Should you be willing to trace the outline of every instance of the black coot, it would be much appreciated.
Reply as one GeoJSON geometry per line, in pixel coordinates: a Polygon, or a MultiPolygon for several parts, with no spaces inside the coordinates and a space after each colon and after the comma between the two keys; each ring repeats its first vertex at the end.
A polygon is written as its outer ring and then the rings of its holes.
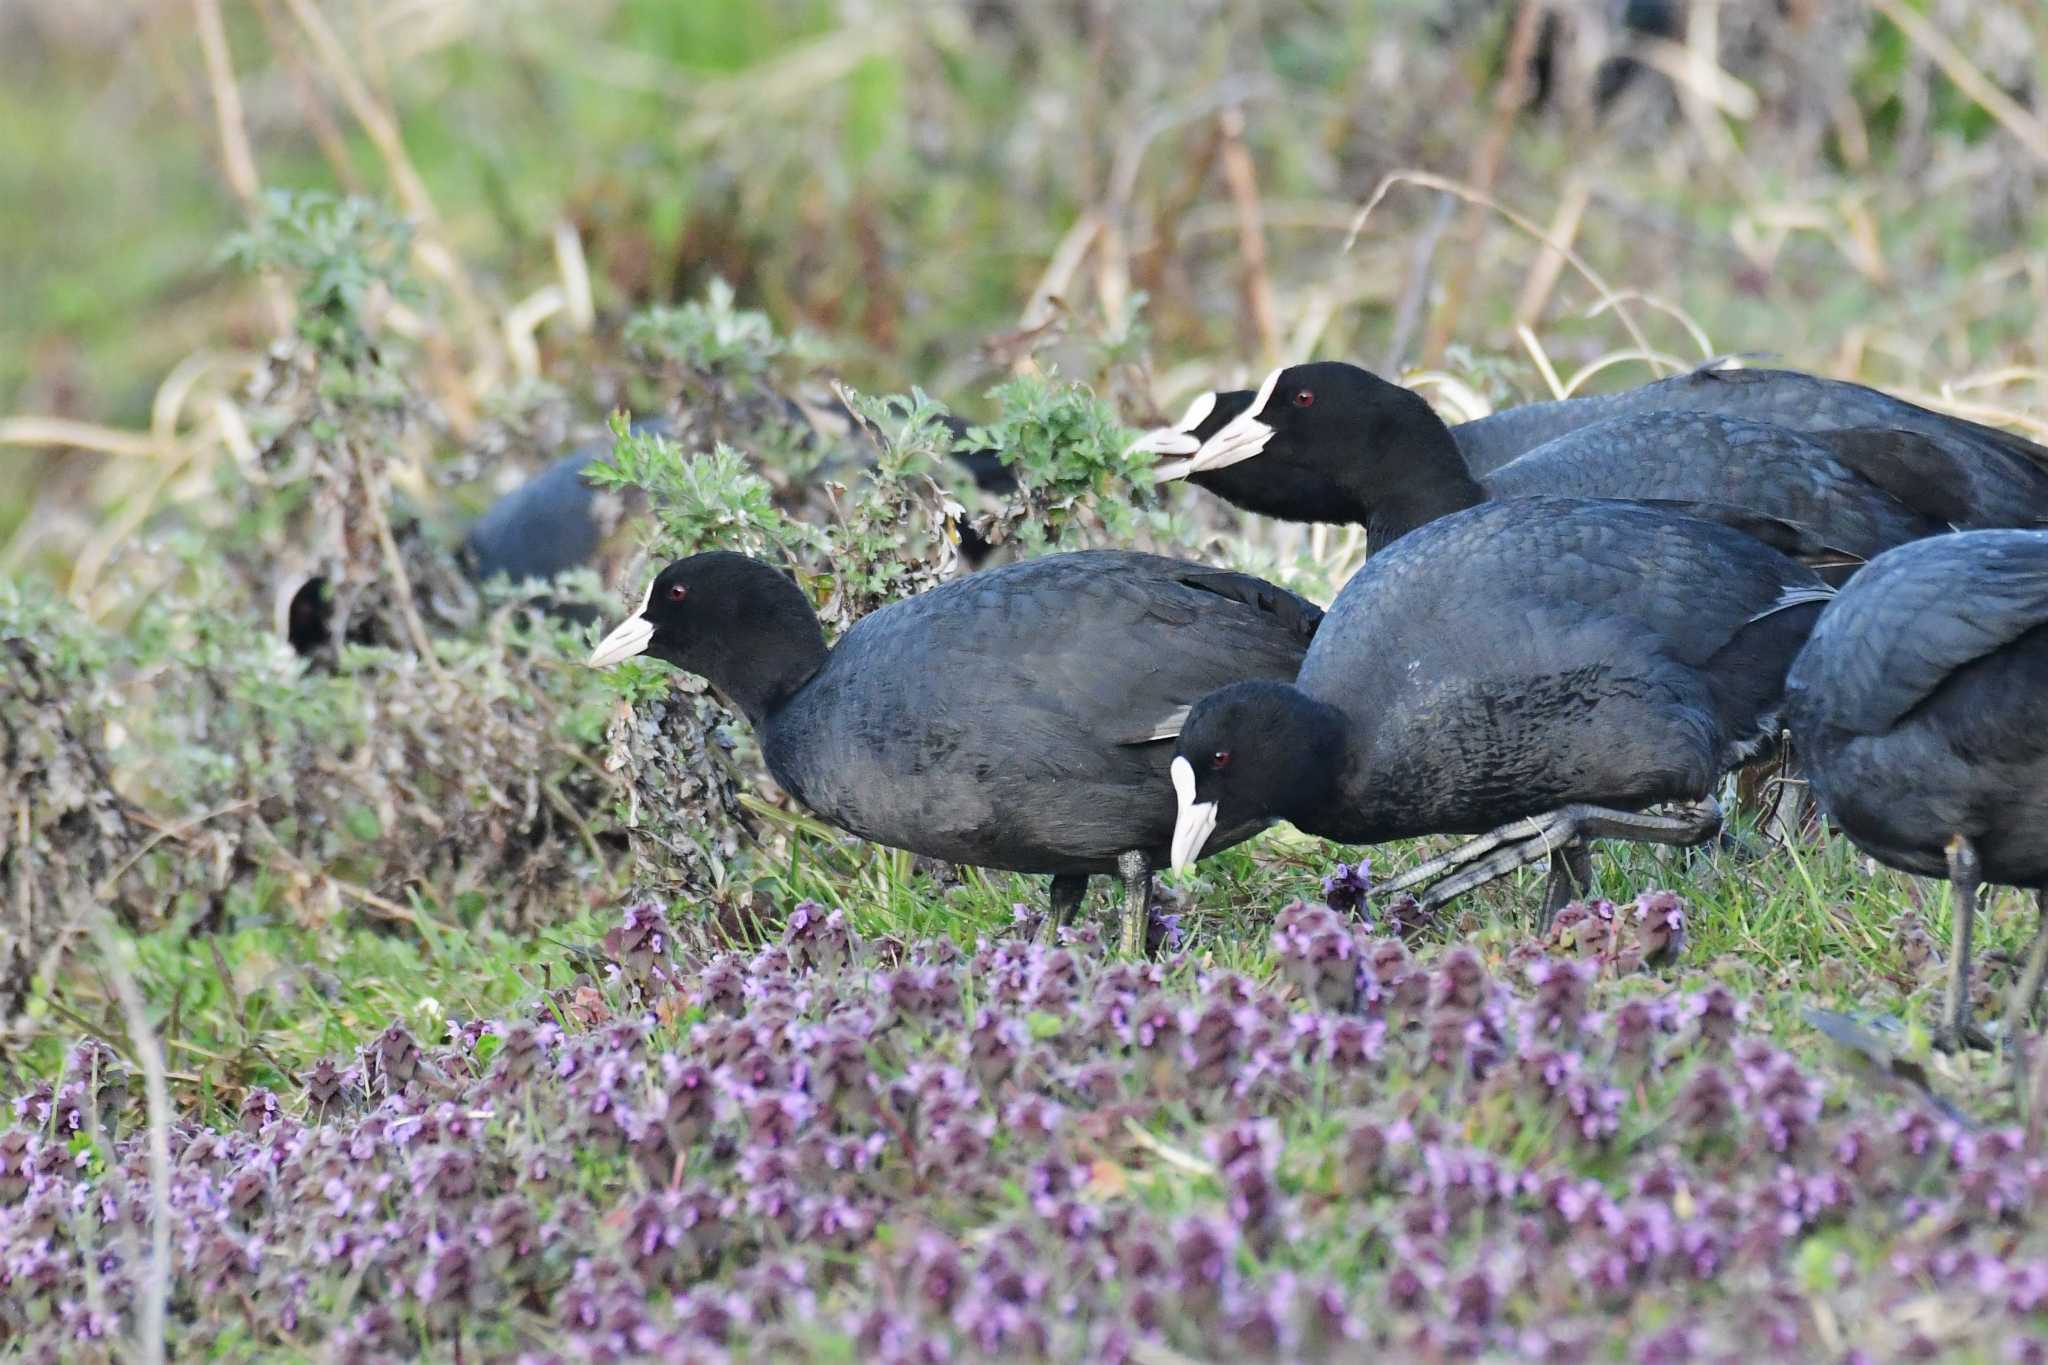
{"type": "MultiPolygon", "coordinates": [[[[867,615],[828,650],[810,601],[787,574],[743,555],[713,551],[673,562],[654,579],[641,608],[598,645],[589,662],[600,667],[643,652],[705,677],[755,726],[769,770],[790,794],[823,818],[860,837],[946,861],[1053,876],[1051,928],[1080,902],[1091,874],[1118,872],[1125,882],[1123,943],[1131,951],[1143,950],[1150,874],[1168,853],[1176,812],[1168,775],[1172,740],[1190,703],[1231,681],[1293,679],[1323,612],[1316,605],[1256,578],[1147,554],[1093,551],[1053,555],[968,575],[867,615]]],[[[1222,827],[1211,849],[1246,839],[1260,826],[1222,827]]]]}
{"type": "Polygon", "coordinates": [[[1433,518],[1486,500],[1543,494],[1639,499],[1736,525],[1811,560],[1851,565],[1899,544],[1961,526],[2048,524],[2048,471],[2011,455],[1971,457],[1912,431],[1861,429],[1807,434],[1719,413],[1654,411],[1618,416],[1572,431],[1479,478],[1466,468],[1452,433],[1420,395],[1347,363],[1327,362],[1278,369],[1235,417],[1210,432],[1192,454],[1160,468],[1161,477],[1182,476],[1249,510],[1286,519],[1363,524],[1375,550],[1433,518]]]}
{"type": "MultiPolygon", "coordinates": [[[[1964,505],[1980,508],[1979,519],[2012,525],[2040,515],[2040,474],[2048,471],[2048,448],[2010,432],[1930,410],[1862,385],[1783,370],[1707,368],[1617,393],[1521,405],[1448,428],[1468,473],[1480,478],[1561,437],[1620,418],[1660,413],[1698,413],[1737,419],[1815,436],[1837,433],[1907,433],[1932,446],[1946,463],[1929,478],[1909,478],[1910,465],[1899,472],[1922,497],[1937,493],[1939,481],[1957,470],[1969,486],[1964,505]]],[[[1194,410],[1203,414],[1200,438],[1205,439],[1252,402],[1254,390],[1235,390],[1197,396],[1194,410]]],[[[1161,454],[1192,455],[1199,446],[1185,441],[1195,424],[1149,432],[1140,442],[1161,454]]],[[[1883,483],[1884,450],[1866,438],[1848,441],[1848,456],[1869,465],[1883,483]]],[[[1918,456],[1921,444],[1907,446],[1918,456]]]]}
{"type": "Polygon", "coordinates": [[[1570,851],[1582,838],[1614,837],[1675,844],[1699,843],[1717,832],[1720,812],[1709,796],[1720,776],[1773,742],[1785,671],[1830,591],[1815,574],[1738,530],[1630,502],[1543,497],[1484,504],[1439,518],[1379,550],[1339,593],[1292,685],[1249,681],[1200,700],[1183,727],[1172,772],[1180,807],[1172,848],[1175,867],[1201,854],[1212,830],[1285,820],[1314,835],[1363,844],[1437,833],[1485,835],[1386,884],[1393,891],[1434,878],[1423,899],[1433,905],[1547,854],[1554,872],[1546,909],[1553,914],[1583,878],[1570,851]],[[1643,813],[1659,802],[1686,803],[1675,815],[1643,813]]]}
{"type": "MultiPolygon", "coordinates": [[[[2036,888],[2048,931],[2048,532],[1980,531],[1928,539],[1887,553],[1867,565],[1824,612],[1790,673],[1787,713],[1823,809],[1860,848],[1892,867],[1953,882],[1956,903],[1943,1043],[1981,1039],[1971,1024],[1967,984],[1972,924],[1981,883],[2036,888]]],[[[2048,935],[2038,936],[2008,1017],[2008,1038],[2033,1005],[2048,956],[2048,935]]]]}

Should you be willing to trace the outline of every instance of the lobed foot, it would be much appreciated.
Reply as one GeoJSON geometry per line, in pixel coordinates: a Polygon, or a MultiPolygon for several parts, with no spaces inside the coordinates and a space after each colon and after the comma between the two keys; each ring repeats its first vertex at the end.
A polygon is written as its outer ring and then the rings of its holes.
{"type": "Polygon", "coordinates": [[[1721,808],[1711,799],[1679,807],[1670,813],[1631,812],[1587,805],[1569,805],[1549,814],[1516,820],[1471,840],[1451,852],[1424,863],[1382,885],[1381,892],[1390,895],[1429,882],[1417,898],[1424,910],[1437,910],[1460,895],[1527,864],[1556,857],[1565,859],[1564,872],[1553,869],[1553,884],[1545,900],[1559,895],[1556,879],[1577,879],[1580,887],[1590,881],[1590,856],[1571,853],[1572,847],[1592,838],[1613,838],[1655,844],[1690,846],[1709,840],[1721,829],[1721,808]]]}

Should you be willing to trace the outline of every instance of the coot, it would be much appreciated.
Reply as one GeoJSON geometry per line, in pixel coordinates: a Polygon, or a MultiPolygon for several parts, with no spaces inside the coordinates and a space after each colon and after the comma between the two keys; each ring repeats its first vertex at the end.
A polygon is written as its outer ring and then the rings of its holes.
{"type": "MultiPolygon", "coordinates": [[[[598,644],[589,662],[602,667],[643,652],[704,677],[755,726],[769,770],[790,794],[819,816],[862,838],[947,861],[1052,876],[1051,929],[1081,901],[1090,875],[1118,872],[1124,880],[1123,943],[1132,952],[1143,950],[1150,873],[1167,856],[1176,818],[1168,771],[1172,740],[1190,703],[1228,682],[1293,679],[1323,613],[1314,604],[1254,577],[1148,554],[1093,550],[1053,555],[972,574],[868,614],[828,650],[810,600],[790,577],[763,562],[723,551],[673,561],[652,581],[641,608],[598,644]]],[[[1258,822],[1221,826],[1211,851],[1251,836],[1258,822]]]]}
{"type": "Polygon", "coordinates": [[[1233,831],[1285,819],[1311,835],[1367,844],[1442,832],[1484,836],[1387,884],[1391,891],[1435,879],[1422,898],[1432,906],[1546,854],[1553,860],[1547,914],[1573,894],[1572,844],[1595,836],[1689,845],[1713,836],[1721,818],[1710,794],[1720,776],[1774,741],[1785,672],[1830,591],[1815,574],[1749,536],[1722,525],[1624,501],[1540,497],[1483,504],[1443,516],[1382,547],[1341,590],[1292,684],[1253,681],[1227,686],[1197,703],[1181,731],[1171,772],[1180,807],[1171,852],[1176,868],[1202,854],[1215,828],[1233,831]],[[1647,813],[1662,802],[1684,803],[1674,814],[1647,813]]]}
{"type": "MultiPolygon", "coordinates": [[[[1934,411],[1863,386],[1788,370],[1728,370],[1706,367],[1620,393],[1521,405],[1448,427],[1466,472],[1481,479],[1555,439],[1624,417],[1662,413],[1699,413],[1824,438],[1816,442],[1883,487],[1901,484],[1909,500],[1941,496],[1944,482],[1959,478],[1964,521],[1974,514],[1979,524],[2019,524],[2042,515],[2042,489],[2048,486],[2048,447],[2008,432],[1934,411]],[[1930,460],[1925,476],[1913,477],[1913,460],[1930,460]],[[1889,448],[1902,448],[1911,458],[1904,464],[1889,448]]],[[[1200,433],[1193,422],[1145,434],[1139,443],[1160,454],[1194,454],[1203,441],[1251,404],[1252,389],[1232,389],[1196,396],[1189,417],[1200,413],[1200,433]]],[[[1942,516],[1942,504],[1928,503],[1930,516],[1942,516]]],[[[1811,450],[1789,446],[1806,459],[1811,450]]]]}
{"type": "MultiPolygon", "coordinates": [[[[1893,868],[1952,881],[1956,903],[1942,1042],[1982,1041],[1971,1022],[1967,985],[1977,892],[1984,882],[2035,888],[2048,931],[2048,532],[1995,530],[1945,535],[1898,548],[1872,561],[1824,612],[1789,675],[1787,714],[1824,811],[1861,849],[1893,868]]],[[[2040,990],[2048,938],[2038,934],[2008,1016],[2008,1037],[2013,1039],[2040,990]]]]}
{"type": "Polygon", "coordinates": [[[1468,471],[1452,433],[1420,395],[1347,363],[1324,362],[1277,369],[1236,417],[1214,430],[1190,456],[1160,467],[1160,477],[1184,477],[1251,511],[1290,519],[1361,524],[1375,550],[1436,516],[1491,499],[1551,494],[1648,500],[1738,526],[1818,561],[1851,565],[1898,544],[1962,526],[2048,524],[2048,470],[2009,454],[1975,458],[1913,431],[1860,429],[1807,433],[1717,413],[1651,411],[1613,417],[1566,433],[1479,478],[1468,471]]]}

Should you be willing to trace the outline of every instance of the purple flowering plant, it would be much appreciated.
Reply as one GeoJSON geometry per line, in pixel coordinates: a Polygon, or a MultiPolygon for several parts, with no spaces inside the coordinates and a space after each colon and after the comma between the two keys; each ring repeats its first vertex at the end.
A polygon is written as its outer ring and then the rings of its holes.
{"type": "Polygon", "coordinates": [[[166,1199],[152,1190],[138,1076],[116,1048],[87,1043],[18,1095],[0,1142],[0,1342],[42,1356],[118,1358],[160,1216],[171,1224],[168,1336],[178,1352],[278,1350],[352,1361],[449,1354],[485,1359],[709,1359],[829,1349],[889,1359],[1133,1359],[1149,1343],[1195,1357],[1346,1359],[1362,1354],[1585,1359],[1630,1350],[1676,1359],[1948,1350],[2030,1359],[2048,1313],[2048,1165],[2022,1129],[1969,1123],[1920,1100],[1861,1089],[1751,1030],[1747,1003],[1725,986],[1653,978],[1683,947],[1684,905],[1668,893],[1583,906],[1543,941],[1466,945],[1381,932],[1360,870],[1338,868],[1326,903],[1290,903],[1271,920],[1264,966],[1117,961],[1093,938],[1058,944],[871,941],[837,907],[795,905],[778,939],[741,952],[678,934],[659,905],[630,903],[600,937],[591,973],[493,1018],[447,1019],[440,1035],[394,1020],[301,1069],[287,1088],[250,1086],[217,1115],[175,1121],[166,1199]],[[1912,1317],[1931,1286],[1957,1311],[1912,1317]]]}

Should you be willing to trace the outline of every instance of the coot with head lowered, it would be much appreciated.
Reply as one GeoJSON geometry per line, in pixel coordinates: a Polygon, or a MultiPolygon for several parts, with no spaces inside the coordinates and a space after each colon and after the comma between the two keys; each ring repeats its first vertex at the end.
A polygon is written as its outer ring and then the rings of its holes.
{"type": "Polygon", "coordinates": [[[1435,878],[1424,899],[1434,905],[1530,861],[1552,857],[1551,913],[1577,878],[1560,854],[1579,839],[1605,836],[1685,845],[1715,834],[1720,815],[1709,794],[1723,774],[1774,740],[1785,672],[1830,591],[1813,573],[1738,530],[1623,501],[1539,497],[1483,504],[1435,519],[1379,550],[1340,592],[1292,684],[1252,681],[1225,687],[1197,703],[1180,732],[1172,775],[1180,808],[1171,851],[1177,867],[1205,851],[1211,832],[1286,820],[1308,833],[1357,844],[1448,832],[1482,837],[1387,884],[1393,890],[1435,878]],[[1684,803],[1675,814],[1647,813],[1665,802],[1684,803]]]}
{"type": "MultiPolygon", "coordinates": [[[[1864,569],[1823,613],[1789,677],[1788,717],[1821,804],[1836,825],[1870,855],[1897,869],[1951,880],[1955,892],[1953,947],[1941,1041],[1949,1045],[1979,1038],[1971,1022],[1968,989],[1972,927],[1980,886],[1986,882],[2036,888],[2048,931],[2048,532],[1981,531],[1924,540],[1881,556],[1864,569]]],[[[2008,1039],[2031,1008],[2048,961],[2048,932],[2039,933],[2008,1015],[2008,1039]]]]}
{"type": "Polygon", "coordinates": [[[1569,432],[1482,476],[1468,468],[1452,433],[1420,395],[1347,363],[1322,362],[1276,369],[1250,400],[1219,396],[1210,411],[1236,411],[1182,459],[1160,466],[1161,477],[1183,477],[1250,511],[1294,520],[1348,523],[1366,526],[1373,551],[1435,517],[1487,500],[1545,494],[1644,500],[1724,521],[1820,560],[1853,564],[1894,546],[1958,526],[2048,525],[2048,470],[2008,451],[1980,451],[1906,430],[1859,429],[1808,434],[1719,413],[1659,411],[1619,416],[1569,432]]]}
{"type": "MultiPolygon", "coordinates": [[[[1293,679],[1323,613],[1314,604],[1256,578],[1148,554],[1094,551],[1053,555],[966,576],[862,618],[829,650],[810,601],[789,575],[733,552],[709,552],[672,562],[652,581],[641,608],[595,648],[594,667],[646,653],[704,677],[754,724],[770,772],[790,794],[824,819],[860,837],[946,861],[1052,876],[1052,928],[1081,901],[1090,874],[1121,873],[1125,887],[1123,943],[1133,953],[1144,948],[1151,871],[1168,856],[1176,813],[1168,773],[1172,738],[1192,701],[1231,682],[1293,679]]],[[[1212,851],[1252,835],[1259,823],[1220,827],[1212,851]]]]}
{"type": "MultiPolygon", "coordinates": [[[[1448,428],[1468,472],[1480,478],[1557,438],[1612,419],[1655,413],[1712,414],[1809,434],[1861,429],[1906,432],[1926,439],[1958,461],[1999,466],[2016,459],[2048,471],[2048,448],[2008,431],[1931,410],[1860,384],[1781,369],[1723,368],[1719,362],[1618,393],[1523,404],[1448,428]]],[[[1162,454],[1191,454],[1195,449],[1174,438],[1186,428],[1165,428],[1145,436],[1146,446],[1162,454]]],[[[1200,395],[1195,402],[1236,414],[1253,399],[1253,390],[1200,395]]]]}

